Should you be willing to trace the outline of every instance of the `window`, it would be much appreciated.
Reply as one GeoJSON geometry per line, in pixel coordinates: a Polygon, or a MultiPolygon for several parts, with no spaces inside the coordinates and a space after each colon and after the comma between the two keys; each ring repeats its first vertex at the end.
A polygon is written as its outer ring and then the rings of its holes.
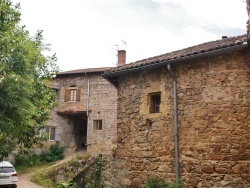
{"type": "Polygon", "coordinates": [[[49,140],[51,141],[54,141],[55,139],[56,128],[54,127],[46,127],[46,134],[47,132],[49,136],[49,140]]]}
{"type": "Polygon", "coordinates": [[[151,93],[148,95],[149,101],[149,105],[150,105],[149,109],[149,113],[159,113],[160,111],[161,97],[161,93],[159,92],[155,92],[157,93],[151,93]]]}
{"type": "Polygon", "coordinates": [[[94,124],[93,129],[96,130],[102,130],[102,120],[94,120],[94,124]]]}
{"type": "Polygon", "coordinates": [[[70,101],[76,101],[76,96],[77,90],[75,89],[70,89],[70,101]]]}
{"type": "Polygon", "coordinates": [[[77,86],[72,86],[68,87],[66,90],[65,88],[65,93],[64,100],[65,102],[72,101],[70,102],[80,101],[80,88],[79,90],[77,86]]]}

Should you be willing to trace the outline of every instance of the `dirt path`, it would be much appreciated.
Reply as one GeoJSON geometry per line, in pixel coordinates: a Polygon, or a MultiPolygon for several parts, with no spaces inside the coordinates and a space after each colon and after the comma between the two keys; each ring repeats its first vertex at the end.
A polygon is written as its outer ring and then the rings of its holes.
{"type": "Polygon", "coordinates": [[[83,154],[87,152],[83,151],[79,151],[81,152],[74,153],[65,157],[64,159],[53,165],[49,167],[43,167],[39,169],[36,169],[36,171],[29,173],[18,175],[18,179],[17,188],[45,188],[43,187],[32,182],[31,183],[31,178],[34,174],[46,169],[50,168],[63,163],[70,160],[79,154],[83,154]]]}

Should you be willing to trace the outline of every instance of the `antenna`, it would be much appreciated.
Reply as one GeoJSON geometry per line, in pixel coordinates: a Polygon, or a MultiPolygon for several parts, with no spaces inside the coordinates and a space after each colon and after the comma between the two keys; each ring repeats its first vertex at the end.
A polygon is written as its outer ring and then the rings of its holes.
{"type": "Polygon", "coordinates": [[[117,43],[113,45],[110,45],[114,47],[113,49],[117,51],[118,49],[119,51],[119,45],[117,43]]]}
{"type": "Polygon", "coordinates": [[[125,49],[126,51],[127,43],[123,40],[121,39],[121,40],[124,44],[125,45],[125,49]]]}

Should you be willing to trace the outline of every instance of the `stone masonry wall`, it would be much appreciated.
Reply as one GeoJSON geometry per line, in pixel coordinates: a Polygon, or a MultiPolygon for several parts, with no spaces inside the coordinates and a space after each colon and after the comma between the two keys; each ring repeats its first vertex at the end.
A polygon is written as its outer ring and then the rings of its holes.
{"type": "MultiPolygon", "coordinates": [[[[211,58],[184,63],[172,66],[177,78],[179,145],[180,177],[185,187],[250,187],[250,97],[250,58],[247,53],[242,51],[211,58]]],[[[118,123],[117,148],[110,160],[110,168],[104,167],[104,176],[109,187],[142,187],[148,177],[153,176],[157,179],[164,179],[168,182],[175,182],[173,122],[173,111],[172,80],[166,69],[156,69],[122,77],[119,81],[118,98],[118,123]],[[148,113],[147,95],[152,92],[161,92],[161,100],[160,113],[152,114],[148,113]]]]}
{"type": "MultiPolygon", "coordinates": [[[[57,82],[61,88],[58,95],[58,106],[65,103],[64,98],[66,89],[73,85],[77,86],[81,90],[80,103],[87,108],[88,84],[88,77],[89,79],[89,111],[88,116],[82,117],[77,117],[78,118],[77,122],[82,121],[82,118],[87,119],[87,139],[88,147],[87,145],[88,152],[101,153],[111,153],[111,151],[116,145],[116,131],[117,105],[116,101],[117,99],[117,89],[101,76],[101,73],[88,73],[88,75],[82,74],[65,75],[61,75],[57,78],[57,82]],[[103,120],[103,130],[93,130],[93,120],[99,119],[103,120]]],[[[58,115],[54,110],[52,113],[52,118],[49,122],[49,126],[50,124],[59,128],[59,138],[61,143],[67,147],[68,151],[73,152],[76,147],[76,134],[73,127],[76,122],[74,116],[64,115],[58,115]]]]}

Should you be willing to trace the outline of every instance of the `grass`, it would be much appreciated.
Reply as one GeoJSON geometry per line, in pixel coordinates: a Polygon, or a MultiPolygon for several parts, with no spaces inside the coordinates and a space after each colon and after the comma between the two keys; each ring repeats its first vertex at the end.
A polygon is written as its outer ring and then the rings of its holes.
{"type": "MultiPolygon", "coordinates": [[[[60,163],[54,166],[51,165],[53,164],[48,164],[46,169],[46,166],[42,166],[44,167],[43,170],[38,171],[31,177],[31,181],[44,187],[50,188],[54,188],[58,185],[58,181],[57,177],[58,173],[62,173],[63,169],[79,169],[77,168],[81,165],[80,163],[89,159],[90,155],[88,154],[77,154],[77,155],[67,161],[63,162],[65,163],[60,163]]],[[[66,182],[70,180],[77,174],[73,173],[75,172],[70,170],[66,172],[68,173],[63,172],[63,177],[60,177],[64,179],[60,181],[66,182]]]]}

